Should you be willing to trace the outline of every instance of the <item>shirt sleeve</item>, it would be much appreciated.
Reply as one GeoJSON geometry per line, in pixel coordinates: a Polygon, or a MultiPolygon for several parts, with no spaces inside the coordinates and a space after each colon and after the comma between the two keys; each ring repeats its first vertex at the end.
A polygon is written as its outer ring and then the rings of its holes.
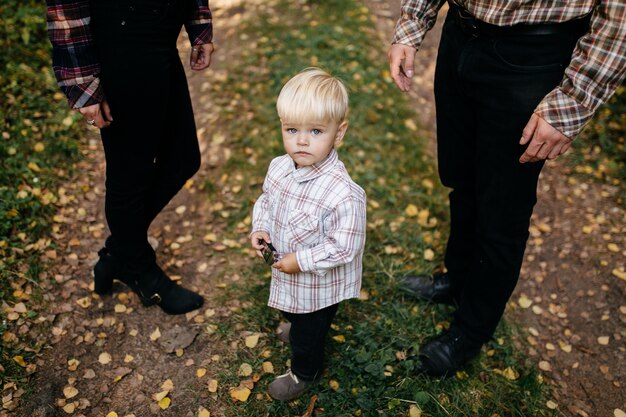
{"type": "Polygon", "coordinates": [[[445,0],[403,0],[401,7],[401,16],[396,25],[394,35],[392,41],[393,44],[401,44],[413,47],[418,50],[426,34],[435,24],[438,12],[445,0]]]}
{"type": "Polygon", "coordinates": [[[71,108],[80,108],[99,103],[105,99],[99,77],[100,67],[96,53],[90,28],[90,8],[88,0],[46,0],[48,33],[52,46],[52,65],[59,86],[68,98],[68,102],[71,108]]]}
{"type": "Polygon", "coordinates": [[[535,109],[535,113],[541,117],[569,138],[574,138],[591,118],[598,107],[608,100],[622,82],[626,74],[626,6],[623,1],[611,0],[600,0],[593,11],[589,32],[579,40],[572,56],[572,60],[566,70],[561,84],[547,95],[535,109]]]}
{"type": "Polygon", "coordinates": [[[213,35],[212,14],[210,9],[208,0],[189,0],[193,2],[191,13],[185,23],[185,27],[189,37],[192,46],[208,43],[212,42],[213,35]]]}
{"type": "Polygon", "coordinates": [[[325,220],[326,234],[321,244],[296,252],[297,261],[301,271],[314,273],[321,276],[325,275],[329,270],[352,261],[357,256],[363,252],[366,233],[366,210],[364,200],[349,198],[336,207],[325,220]]]}

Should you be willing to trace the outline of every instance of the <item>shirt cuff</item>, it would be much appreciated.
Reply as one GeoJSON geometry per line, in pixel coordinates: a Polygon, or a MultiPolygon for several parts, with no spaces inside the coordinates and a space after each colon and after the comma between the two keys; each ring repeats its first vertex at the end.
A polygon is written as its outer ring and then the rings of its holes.
{"type": "Polygon", "coordinates": [[[315,265],[318,260],[322,259],[326,256],[325,252],[324,245],[317,245],[317,246],[296,252],[296,259],[299,267],[302,272],[308,272],[313,273],[319,276],[324,276],[326,273],[326,271],[317,271],[315,265]]]}
{"type": "Polygon", "coordinates": [[[100,103],[104,101],[105,99],[104,93],[99,78],[96,77],[89,82],[71,85],[62,85],[61,89],[67,97],[70,108],[77,109],[100,103]]]}
{"type": "Polygon", "coordinates": [[[413,48],[418,49],[424,39],[426,32],[423,28],[427,26],[423,24],[415,21],[408,18],[402,17],[397,22],[392,42],[392,44],[401,44],[413,47],[413,48]]]}
{"type": "Polygon", "coordinates": [[[574,139],[582,130],[587,122],[592,118],[593,112],[582,105],[574,99],[563,92],[561,89],[557,88],[549,93],[539,104],[533,112],[543,119],[570,139],[574,139]]]}

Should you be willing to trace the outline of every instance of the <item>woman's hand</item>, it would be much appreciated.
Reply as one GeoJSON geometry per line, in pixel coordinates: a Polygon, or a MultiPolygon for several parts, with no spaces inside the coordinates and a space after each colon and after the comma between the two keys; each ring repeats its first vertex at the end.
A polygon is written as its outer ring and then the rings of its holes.
{"type": "Polygon", "coordinates": [[[190,66],[192,70],[197,71],[204,70],[210,66],[212,53],[214,52],[214,48],[213,43],[206,43],[193,46],[191,50],[190,61],[190,66]]]}
{"type": "Polygon", "coordinates": [[[113,120],[108,102],[106,100],[101,103],[96,104],[80,108],[78,110],[85,119],[88,124],[95,126],[101,129],[105,128],[109,126],[113,120]]]}
{"type": "Polygon", "coordinates": [[[293,274],[301,272],[297,260],[295,253],[288,253],[281,259],[277,262],[272,265],[272,267],[277,269],[282,272],[289,274],[293,274]]]}

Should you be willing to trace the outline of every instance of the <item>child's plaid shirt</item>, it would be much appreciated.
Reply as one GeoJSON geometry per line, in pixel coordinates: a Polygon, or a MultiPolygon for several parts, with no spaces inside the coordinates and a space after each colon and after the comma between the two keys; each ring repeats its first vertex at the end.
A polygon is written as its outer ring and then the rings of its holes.
{"type": "Polygon", "coordinates": [[[285,274],[273,268],[268,305],[283,311],[300,314],[313,312],[347,299],[359,296],[362,273],[362,261],[366,231],[366,198],[364,190],[353,182],[336,153],[333,149],[327,158],[311,166],[296,169],[294,162],[289,155],[278,157],[271,162],[263,187],[263,193],[254,205],[253,218],[253,232],[266,231],[279,254],[295,253],[301,272],[296,274],[285,274]]]}

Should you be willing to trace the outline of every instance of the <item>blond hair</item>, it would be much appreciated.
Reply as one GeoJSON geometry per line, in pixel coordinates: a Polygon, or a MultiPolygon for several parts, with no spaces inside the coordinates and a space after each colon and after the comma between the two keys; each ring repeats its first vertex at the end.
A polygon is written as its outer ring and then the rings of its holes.
{"type": "Polygon", "coordinates": [[[348,91],[341,81],[319,68],[311,67],[302,71],[288,81],[283,87],[278,97],[276,107],[279,116],[282,122],[303,122],[330,121],[341,123],[346,119],[348,108],[348,91]]]}

